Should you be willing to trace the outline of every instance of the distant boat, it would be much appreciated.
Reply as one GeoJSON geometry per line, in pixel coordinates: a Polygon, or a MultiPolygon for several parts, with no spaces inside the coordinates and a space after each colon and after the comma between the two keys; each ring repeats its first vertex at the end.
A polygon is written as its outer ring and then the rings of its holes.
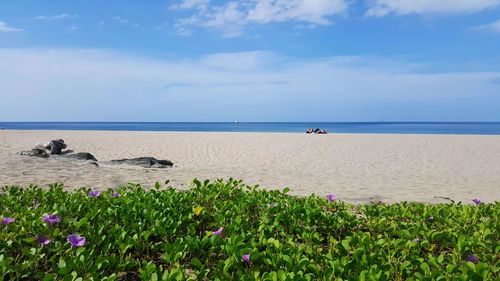
{"type": "Polygon", "coordinates": [[[239,121],[235,120],[234,122],[233,120],[233,124],[239,124],[239,121]]]}

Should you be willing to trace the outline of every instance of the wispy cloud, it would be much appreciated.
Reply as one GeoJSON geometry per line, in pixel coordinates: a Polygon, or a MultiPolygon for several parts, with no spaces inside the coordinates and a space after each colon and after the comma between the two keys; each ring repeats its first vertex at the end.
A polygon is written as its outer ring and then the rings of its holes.
{"type": "Polygon", "coordinates": [[[334,15],[344,13],[348,7],[347,1],[341,0],[276,0],[272,1],[266,0],[257,0],[255,7],[250,8],[247,16],[248,20],[260,23],[280,22],[289,21],[299,21],[323,25],[330,24],[331,20],[330,17],[334,15]]]}
{"type": "MultiPolygon", "coordinates": [[[[177,19],[174,24],[175,33],[178,35],[183,36],[187,36],[192,35],[193,31],[191,27],[200,24],[200,19],[198,16],[194,15],[193,16],[185,18],[177,19]]],[[[168,26],[164,23],[161,27],[162,29],[167,27],[168,26]]]]}
{"type": "Polygon", "coordinates": [[[314,24],[308,24],[306,25],[302,24],[298,24],[294,26],[294,29],[299,30],[312,29],[314,29],[318,26],[314,24]]]}
{"type": "Polygon", "coordinates": [[[472,30],[483,31],[487,31],[491,32],[500,33],[500,19],[496,21],[491,23],[475,26],[471,28],[472,30]]]}
{"type": "Polygon", "coordinates": [[[193,14],[189,17],[177,19],[174,26],[178,32],[183,35],[189,34],[192,27],[202,27],[215,30],[219,32],[225,37],[236,37],[241,36],[248,25],[255,24],[266,24],[280,22],[301,22],[318,25],[327,25],[332,23],[332,17],[346,12],[348,7],[348,0],[258,0],[252,1],[242,0],[232,1],[222,4],[212,4],[207,0],[184,0],[170,6],[172,9],[181,10],[192,10],[193,14]]]}
{"type": "Polygon", "coordinates": [[[170,6],[171,9],[190,9],[194,8],[204,10],[209,7],[209,0],[182,0],[178,3],[175,3],[170,6]]]}
{"type": "Polygon", "coordinates": [[[385,16],[391,14],[401,15],[416,14],[444,14],[467,13],[473,13],[490,8],[494,8],[500,6],[500,0],[373,0],[370,8],[366,13],[367,16],[385,16]]]}
{"type": "Polygon", "coordinates": [[[113,20],[120,23],[124,24],[129,22],[128,20],[123,18],[119,16],[115,16],[114,18],[113,16],[113,20]]]}
{"type": "MultiPolygon", "coordinates": [[[[141,27],[142,26],[138,23],[131,22],[131,21],[126,18],[119,16],[115,16],[114,18],[113,16],[113,21],[114,21],[120,24],[131,26],[137,28],[141,27]]],[[[101,26],[105,23],[103,21],[101,25],[101,23],[98,24],[101,26]]]]}
{"type": "Polygon", "coordinates": [[[23,29],[17,28],[10,26],[6,23],[2,21],[0,21],[0,32],[18,32],[23,31],[23,29]]]}
{"type": "Polygon", "coordinates": [[[0,84],[2,88],[0,95],[0,120],[85,120],[94,121],[105,120],[128,121],[195,121],[246,120],[261,121],[294,120],[347,120],[351,121],[374,120],[420,120],[424,121],[441,120],[500,120],[500,95],[499,72],[453,72],[427,73],[411,62],[365,57],[329,57],[314,59],[300,59],[287,57],[271,52],[263,51],[211,54],[197,58],[172,60],[157,60],[125,54],[109,50],[65,49],[38,50],[34,49],[0,49],[0,84]]]}
{"type": "Polygon", "coordinates": [[[65,19],[78,18],[78,15],[72,14],[62,13],[64,14],[59,14],[47,16],[37,16],[32,18],[36,20],[48,21],[63,20],[65,19]]]}

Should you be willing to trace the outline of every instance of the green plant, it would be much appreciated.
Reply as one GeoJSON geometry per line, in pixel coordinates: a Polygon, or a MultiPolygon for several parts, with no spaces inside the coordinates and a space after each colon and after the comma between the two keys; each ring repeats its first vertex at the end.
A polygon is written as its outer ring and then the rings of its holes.
{"type": "Polygon", "coordinates": [[[0,217],[16,219],[7,224],[0,224],[0,273],[4,280],[297,280],[499,280],[498,264],[500,255],[499,230],[500,204],[421,204],[415,203],[351,205],[337,200],[333,197],[324,198],[313,195],[306,197],[289,196],[288,189],[281,191],[270,191],[244,185],[241,181],[231,179],[212,182],[194,180],[192,189],[181,192],[170,187],[149,189],[133,184],[99,193],[83,188],[74,192],[65,191],[62,185],[55,184],[46,189],[33,186],[26,188],[4,187],[0,196],[0,217]],[[70,234],[85,238],[85,242],[74,237],[68,242],[70,234]]]}

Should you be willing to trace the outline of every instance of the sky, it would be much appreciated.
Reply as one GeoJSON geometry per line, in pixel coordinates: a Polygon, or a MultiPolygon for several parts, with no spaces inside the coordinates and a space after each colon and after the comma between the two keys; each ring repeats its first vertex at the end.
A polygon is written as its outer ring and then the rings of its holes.
{"type": "Polygon", "coordinates": [[[155,122],[282,121],[362,122],[366,121],[500,121],[500,0],[193,0],[149,1],[111,0],[105,1],[17,0],[0,2],[0,121],[151,121],[155,122]]]}

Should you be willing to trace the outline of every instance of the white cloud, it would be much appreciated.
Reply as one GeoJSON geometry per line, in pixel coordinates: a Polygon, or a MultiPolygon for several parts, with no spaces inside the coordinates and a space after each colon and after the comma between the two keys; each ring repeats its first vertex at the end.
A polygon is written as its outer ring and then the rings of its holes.
{"type": "Polygon", "coordinates": [[[257,69],[266,65],[269,65],[270,62],[276,61],[276,56],[272,52],[258,51],[251,52],[225,53],[214,54],[203,57],[198,61],[205,66],[229,70],[246,70],[257,69]]]}
{"type": "Polygon", "coordinates": [[[306,25],[302,24],[298,24],[294,26],[294,29],[297,30],[309,30],[316,29],[317,25],[313,24],[308,24],[306,25]]]}
{"type": "Polygon", "coordinates": [[[120,23],[124,24],[129,22],[128,20],[123,18],[119,16],[115,16],[114,18],[113,16],[113,20],[120,23]]]}
{"type": "Polygon", "coordinates": [[[471,13],[480,11],[485,9],[498,7],[500,4],[500,0],[372,0],[373,3],[371,7],[365,14],[369,16],[385,16],[389,14],[405,15],[412,14],[438,14],[461,13],[471,13]]]}
{"type": "Polygon", "coordinates": [[[190,9],[194,8],[198,9],[202,9],[202,10],[207,8],[209,4],[209,0],[183,0],[179,3],[173,4],[169,7],[172,9],[190,9]]]}
{"type": "MultiPolygon", "coordinates": [[[[177,35],[186,36],[188,36],[192,34],[192,30],[188,27],[194,25],[195,25],[199,22],[199,18],[196,16],[190,16],[192,17],[178,19],[174,24],[174,28],[177,35]]],[[[161,30],[166,28],[167,27],[166,23],[164,23],[156,28],[156,29],[161,30]]]]}
{"type": "Polygon", "coordinates": [[[37,16],[32,19],[39,20],[49,21],[56,20],[60,20],[72,18],[76,18],[79,16],[77,15],[73,15],[65,13],[61,14],[60,14],[48,16],[37,16]]]}
{"type": "Polygon", "coordinates": [[[241,35],[243,31],[244,26],[246,23],[246,18],[245,20],[246,13],[240,10],[240,5],[236,2],[230,2],[222,6],[218,6],[212,7],[212,13],[208,14],[208,16],[203,23],[204,26],[222,31],[223,35],[226,37],[237,37],[241,35]]]}
{"type": "Polygon", "coordinates": [[[473,30],[486,31],[494,32],[496,33],[500,33],[500,19],[496,21],[491,23],[472,27],[473,30]]]}
{"type": "Polygon", "coordinates": [[[323,25],[331,22],[329,18],[330,16],[343,13],[347,10],[347,5],[346,1],[334,0],[258,0],[253,8],[248,11],[248,20],[260,23],[278,22],[289,21],[300,21],[323,25]]]}
{"type": "Polygon", "coordinates": [[[13,26],[10,26],[6,23],[2,21],[0,21],[0,32],[18,32],[23,31],[22,29],[11,27],[13,26]]]}
{"type": "MultiPolygon", "coordinates": [[[[139,28],[141,25],[137,23],[132,22],[125,18],[120,16],[116,16],[112,18],[113,21],[118,23],[121,24],[131,26],[135,28],[139,28]]],[[[105,23],[103,22],[102,24],[98,24],[101,26],[105,23]]]]}
{"type": "Polygon", "coordinates": [[[176,29],[180,29],[183,32],[192,27],[200,26],[220,31],[224,37],[234,37],[241,36],[245,28],[251,24],[266,24],[276,22],[301,22],[319,25],[327,25],[332,23],[332,17],[346,12],[348,7],[347,0],[242,0],[230,1],[224,4],[210,4],[209,1],[193,0],[184,0],[177,4],[172,5],[171,8],[178,9],[195,9],[194,14],[187,18],[178,19],[175,24],[176,29]]]}
{"type": "Polygon", "coordinates": [[[0,84],[3,88],[0,92],[0,120],[9,121],[85,120],[90,121],[219,121],[227,120],[274,121],[300,120],[305,121],[347,121],[394,120],[447,121],[468,120],[473,121],[500,120],[500,95],[499,72],[458,72],[424,73],[412,63],[363,57],[329,57],[318,59],[295,59],[268,52],[227,53],[207,55],[200,58],[176,60],[156,60],[105,50],[52,49],[48,50],[28,49],[0,49],[0,84]]]}

